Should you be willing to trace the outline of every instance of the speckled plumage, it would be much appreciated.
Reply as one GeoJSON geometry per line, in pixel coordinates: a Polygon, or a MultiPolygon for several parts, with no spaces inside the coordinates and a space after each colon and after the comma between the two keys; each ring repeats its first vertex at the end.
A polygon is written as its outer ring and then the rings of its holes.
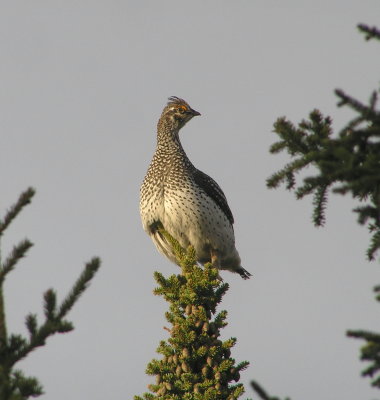
{"type": "Polygon", "coordinates": [[[161,226],[185,248],[191,245],[195,248],[197,259],[200,263],[212,262],[215,267],[239,273],[245,280],[251,275],[242,267],[239,255],[235,247],[235,243],[233,226],[234,220],[225,196],[218,184],[209,176],[195,168],[188,158],[181,144],[179,137],[179,130],[191,119],[200,113],[194,110],[183,100],[176,97],[171,97],[158,122],[157,129],[157,147],[151,163],[140,190],[140,213],[144,229],[149,235],[160,252],[173,262],[177,262],[171,246],[156,227],[161,226]]]}

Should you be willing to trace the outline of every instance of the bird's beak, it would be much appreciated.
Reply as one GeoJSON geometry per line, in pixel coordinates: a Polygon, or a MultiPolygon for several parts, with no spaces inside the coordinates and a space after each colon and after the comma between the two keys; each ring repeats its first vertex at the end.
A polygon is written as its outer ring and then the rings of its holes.
{"type": "Polygon", "coordinates": [[[190,112],[192,116],[200,116],[201,115],[198,111],[191,109],[190,108],[190,112]]]}

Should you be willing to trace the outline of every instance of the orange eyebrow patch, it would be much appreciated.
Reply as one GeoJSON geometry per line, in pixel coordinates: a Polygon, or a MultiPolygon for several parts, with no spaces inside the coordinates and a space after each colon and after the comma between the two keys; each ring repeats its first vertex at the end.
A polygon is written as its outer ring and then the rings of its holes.
{"type": "Polygon", "coordinates": [[[185,105],[181,105],[179,108],[185,111],[189,110],[188,109],[185,105]]]}

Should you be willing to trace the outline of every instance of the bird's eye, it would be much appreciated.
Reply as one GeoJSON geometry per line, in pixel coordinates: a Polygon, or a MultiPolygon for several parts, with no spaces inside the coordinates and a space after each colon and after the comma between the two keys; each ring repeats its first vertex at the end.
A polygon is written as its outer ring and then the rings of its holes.
{"type": "Polygon", "coordinates": [[[179,109],[179,113],[184,114],[185,112],[185,108],[184,107],[180,107],[179,109]]]}

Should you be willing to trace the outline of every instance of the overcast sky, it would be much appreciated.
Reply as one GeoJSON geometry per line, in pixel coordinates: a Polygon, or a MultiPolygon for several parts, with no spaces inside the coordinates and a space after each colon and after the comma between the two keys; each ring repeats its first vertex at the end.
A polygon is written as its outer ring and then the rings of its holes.
{"type": "Polygon", "coordinates": [[[212,176],[223,188],[235,217],[236,242],[245,268],[255,275],[249,282],[227,272],[221,273],[231,287],[219,309],[228,309],[228,325],[221,338],[238,337],[232,356],[238,361],[249,360],[252,365],[241,375],[248,391],[244,398],[253,397],[249,379],[258,380],[272,395],[289,396],[293,400],[372,399],[380,396],[360,374],[366,365],[359,361],[360,342],[345,337],[346,329],[380,329],[378,317],[379,305],[373,300],[372,287],[379,283],[378,262],[368,263],[364,258],[369,239],[366,229],[358,226],[351,210],[356,204],[350,198],[332,197],[328,206],[326,227],[318,230],[311,225],[311,201],[297,201],[286,189],[268,190],[264,180],[287,161],[286,156],[271,156],[267,149],[277,139],[271,130],[276,119],[284,115],[296,123],[316,107],[332,117],[338,130],[353,114],[337,107],[333,89],[341,88],[364,102],[379,84],[380,58],[379,43],[365,41],[356,28],[357,23],[379,24],[380,1],[94,1],[11,1],[0,2],[0,136],[1,216],[25,188],[35,186],[38,195],[7,232],[2,243],[3,258],[14,243],[27,236],[35,245],[5,282],[9,331],[25,333],[24,316],[33,311],[41,316],[42,293],[50,287],[56,288],[61,300],[93,254],[104,260],[99,273],[70,316],[76,328],[72,333],[50,338],[46,347],[39,349],[18,366],[26,373],[39,378],[47,394],[41,399],[129,399],[146,391],[153,378],[145,375],[146,364],[153,358],[160,340],[167,338],[164,300],[153,295],[155,269],[167,276],[179,270],[160,255],[142,228],[138,210],[139,188],[154,151],[156,123],[169,95],[185,98],[202,116],[191,121],[182,131],[182,141],[190,159],[200,169],[212,176]]]}

